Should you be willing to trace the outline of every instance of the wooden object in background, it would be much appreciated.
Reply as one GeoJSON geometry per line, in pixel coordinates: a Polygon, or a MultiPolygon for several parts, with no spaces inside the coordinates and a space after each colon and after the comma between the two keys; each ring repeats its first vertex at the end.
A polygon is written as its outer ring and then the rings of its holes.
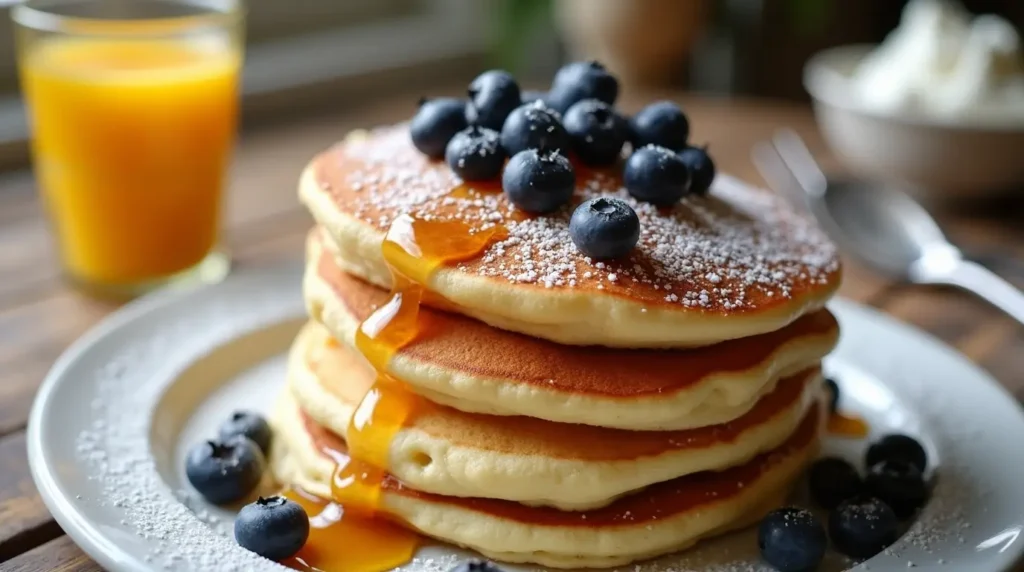
{"type": "Polygon", "coordinates": [[[607,65],[627,88],[670,85],[681,77],[692,46],[704,26],[708,0],[560,0],[554,3],[557,25],[567,46],[571,60],[596,59],[607,65]]]}

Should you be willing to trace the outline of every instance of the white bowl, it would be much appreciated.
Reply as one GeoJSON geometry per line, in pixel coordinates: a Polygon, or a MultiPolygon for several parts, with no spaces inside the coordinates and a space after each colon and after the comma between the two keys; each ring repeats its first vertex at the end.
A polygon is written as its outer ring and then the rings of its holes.
{"type": "Polygon", "coordinates": [[[911,113],[882,113],[866,108],[858,102],[852,87],[851,76],[859,63],[874,46],[852,45],[822,51],[811,58],[804,68],[804,86],[813,98],[815,114],[822,134],[838,158],[856,176],[899,184],[931,196],[964,197],[992,194],[1024,188],[1024,125],[1017,123],[1001,125],[937,118],[911,113]]]}

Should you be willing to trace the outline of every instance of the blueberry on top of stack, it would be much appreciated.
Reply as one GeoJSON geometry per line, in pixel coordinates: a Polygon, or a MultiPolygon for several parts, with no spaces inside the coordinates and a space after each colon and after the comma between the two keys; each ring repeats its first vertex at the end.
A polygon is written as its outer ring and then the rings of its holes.
{"type": "MultiPolygon", "coordinates": [[[[467,100],[444,98],[423,100],[409,127],[414,146],[432,159],[444,158],[455,174],[467,181],[501,180],[504,193],[514,206],[533,215],[555,212],[571,202],[576,181],[574,162],[594,168],[619,168],[627,142],[631,152],[621,165],[625,188],[634,199],[667,208],[688,195],[706,195],[715,176],[715,166],[704,147],[688,146],[689,122],[683,111],[669,100],[652,103],[628,120],[613,108],[619,90],[618,81],[597,61],[569,63],[557,72],[549,92],[523,92],[512,75],[502,70],[489,70],[470,82],[467,100]]],[[[626,257],[640,238],[638,217],[626,202],[613,198],[601,198],[581,203],[573,214],[570,234],[577,249],[593,259],[626,257]]]]}

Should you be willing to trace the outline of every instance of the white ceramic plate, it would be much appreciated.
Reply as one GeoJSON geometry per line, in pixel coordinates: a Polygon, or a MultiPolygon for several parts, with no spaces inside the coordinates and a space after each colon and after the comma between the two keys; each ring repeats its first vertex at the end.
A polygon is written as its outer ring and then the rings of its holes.
{"type": "MultiPolygon", "coordinates": [[[[36,486],[60,525],[89,555],[110,570],[272,570],[280,568],[235,546],[230,534],[231,512],[206,506],[187,490],[182,459],[187,446],[214,433],[215,426],[234,408],[268,409],[285,379],[283,354],[304,316],[298,266],[240,273],[219,286],[193,291],[167,292],[138,301],[116,313],[74,344],[55,364],[37,396],[28,428],[28,453],[36,486]]],[[[897,430],[920,436],[937,468],[935,495],[916,523],[895,546],[861,566],[873,570],[946,570],[995,571],[1008,569],[1024,550],[1024,489],[1020,485],[1024,462],[1024,417],[1015,400],[977,367],[931,338],[852,302],[836,301],[832,307],[843,327],[841,346],[828,360],[827,370],[839,378],[843,391],[842,408],[864,415],[876,435],[897,430]]],[[[759,566],[753,533],[747,531],[703,544],[695,550],[625,570],[757,570],[759,566]]],[[[466,553],[442,546],[429,546],[406,568],[419,571],[446,571],[466,553]]],[[[855,459],[860,458],[865,442],[833,440],[826,447],[855,459]]],[[[823,569],[842,569],[851,563],[830,554],[823,569]]]]}

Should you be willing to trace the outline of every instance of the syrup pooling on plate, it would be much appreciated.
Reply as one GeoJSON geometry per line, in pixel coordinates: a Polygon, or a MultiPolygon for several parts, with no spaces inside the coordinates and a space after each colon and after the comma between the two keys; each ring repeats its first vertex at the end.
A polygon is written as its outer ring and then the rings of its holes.
{"type": "Polygon", "coordinates": [[[281,563],[293,569],[311,571],[340,572],[361,572],[390,569],[406,562],[411,558],[418,544],[418,535],[393,524],[376,519],[369,519],[344,510],[338,503],[325,501],[299,490],[289,490],[282,493],[288,498],[300,504],[310,517],[310,537],[297,555],[281,563]]]}
{"type": "Polygon", "coordinates": [[[869,425],[862,419],[855,416],[834,412],[829,415],[827,425],[827,429],[830,434],[850,438],[865,438],[869,433],[869,425]]]}

